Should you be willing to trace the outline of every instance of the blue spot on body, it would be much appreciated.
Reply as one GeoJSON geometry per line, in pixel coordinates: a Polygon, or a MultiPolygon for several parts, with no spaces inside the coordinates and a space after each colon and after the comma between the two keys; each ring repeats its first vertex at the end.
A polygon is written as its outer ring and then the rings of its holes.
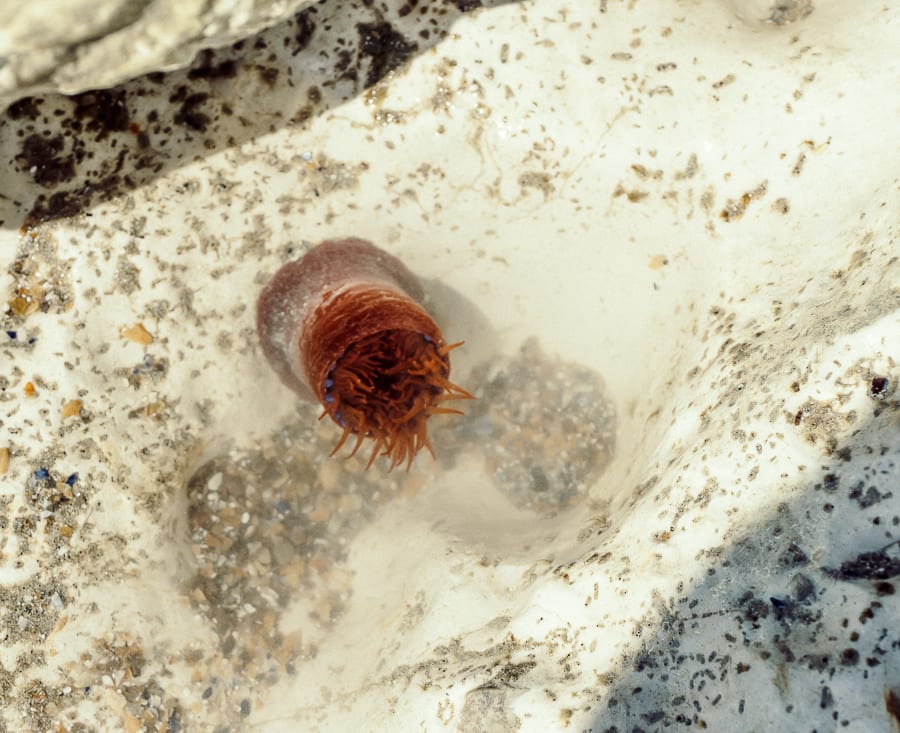
{"type": "Polygon", "coordinates": [[[334,382],[332,378],[327,378],[325,381],[325,389],[329,389],[334,386],[334,382]]]}
{"type": "Polygon", "coordinates": [[[334,396],[331,394],[326,394],[325,398],[325,402],[329,404],[333,403],[334,401],[334,396]]]}
{"type": "Polygon", "coordinates": [[[13,330],[7,330],[6,332],[7,336],[11,339],[16,339],[17,337],[17,332],[13,330]]]}
{"type": "Polygon", "coordinates": [[[34,477],[39,480],[47,480],[50,476],[49,471],[45,468],[38,468],[34,473],[34,477]]]}
{"type": "Polygon", "coordinates": [[[76,482],[78,480],[79,476],[77,472],[75,472],[68,476],[65,482],[67,484],[72,487],[76,482]]]}

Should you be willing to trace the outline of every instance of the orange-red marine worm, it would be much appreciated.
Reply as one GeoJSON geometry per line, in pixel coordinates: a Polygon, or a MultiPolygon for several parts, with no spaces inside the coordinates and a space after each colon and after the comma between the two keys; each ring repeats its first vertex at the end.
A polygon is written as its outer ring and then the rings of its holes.
{"type": "Polygon", "coordinates": [[[324,409],[320,419],[327,415],[344,430],[331,455],[335,455],[351,435],[357,438],[351,456],[355,454],[366,437],[374,442],[367,469],[379,454],[389,457],[391,469],[406,461],[408,470],[416,454],[424,447],[434,454],[427,432],[427,418],[436,413],[463,414],[458,410],[442,406],[448,400],[472,398],[470,393],[451,382],[449,352],[462,342],[447,345],[438,326],[422,305],[423,292],[418,280],[398,259],[360,238],[325,241],[311,249],[305,256],[281,267],[261,292],[257,306],[257,329],[263,352],[282,382],[304,398],[319,400],[324,409]]]}

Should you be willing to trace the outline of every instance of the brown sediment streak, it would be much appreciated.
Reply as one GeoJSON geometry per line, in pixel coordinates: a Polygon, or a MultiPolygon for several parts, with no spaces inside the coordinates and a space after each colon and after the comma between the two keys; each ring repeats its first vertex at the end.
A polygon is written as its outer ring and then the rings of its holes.
{"type": "Polygon", "coordinates": [[[322,418],[327,414],[344,430],[334,452],[351,436],[357,437],[352,456],[367,437],[374,441],[369,466],[379,454],[389,456],[391,468],[406,461],[408,468],[417,452],[424,447],[434,454],[427,433],[427,420],[432,414],[461,412],[441,405],[447,400],[472,398],[468,392],[449,381],[450,367],[449,352],[461,344],[447,345],[437,324],[422,306],[422,290],[416,278],[399,260],[361,239],[322,242],[299,260],[282,266],[260,295],[257,313],[259,337],[266,357],[283,382],[304,397],[318,400],[324,407],[322,418]]]}

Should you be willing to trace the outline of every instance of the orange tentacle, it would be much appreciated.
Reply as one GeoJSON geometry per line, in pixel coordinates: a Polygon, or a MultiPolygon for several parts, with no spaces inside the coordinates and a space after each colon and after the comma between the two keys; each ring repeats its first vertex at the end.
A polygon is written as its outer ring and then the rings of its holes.
{"type": "Polygon", "coordinates": [[[427,434],[427,419],[434,414],[463,414],[460,410],[439,406],[444,401],[475,398],[469,392],[449,381],[450,366],[447,353],[463,344],[440,345],[416,331],[388,330],[379,332],[352,344],[337,361],[329,373],[330,386],[326,393],[329,401],[323,414],[328,414],[345,429],[332,455],[342,447],[350,433],[357,435],[357,442],[349,456],[355,455],[364,439],[372,438],[374,445],[366,467],[370,467],[379,455],[389,457],[391,469],[405,462],[409,471],[417,453],[424,447],[434,456],[434,451],[427,434]]]}

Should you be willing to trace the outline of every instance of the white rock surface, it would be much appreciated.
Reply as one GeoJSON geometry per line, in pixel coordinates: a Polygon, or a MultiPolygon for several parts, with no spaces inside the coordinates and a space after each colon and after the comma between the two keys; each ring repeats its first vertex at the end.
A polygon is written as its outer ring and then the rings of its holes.
{"type": "Polygon", "coordinates": [[[201,56],[192,66],[75,99],[52,95],[19,101],[0,120],[0,156],[8,164],[0,192],[0,285],[7,303],[0,340],[0,448],[10,451],[0,499],[0,718],[8,730],[366,731],[729,730],[893,730],[900,724],[900,543],[900,293],[896,28],[900,11],[882,3],[648,2],[512,2],[463,14],[455,4],[376,7],[330,0],[229,50],[201,56]],[[255,294],[275,268],[318,240],[347,234],[377,241],[428,280],[448,339],[466,338],[453,375],[480,398],[463,418],[434,419],[437,462],[422,455],[408,476],[326,457],[339,431],[281,388],[262,360],[254,332],[255,294]]]}
{"type": "Polygon", "coordinates": [[[306,4],[309,0],[220,0],[211,2],[191,0],[30,0],[26,2],[5,1],[0,7],[0,107],[24,95],[54,91],[70,94],[113,85],[144,73],[187,66],[199,50],[223,46],[288,17],[306,4]]]}

